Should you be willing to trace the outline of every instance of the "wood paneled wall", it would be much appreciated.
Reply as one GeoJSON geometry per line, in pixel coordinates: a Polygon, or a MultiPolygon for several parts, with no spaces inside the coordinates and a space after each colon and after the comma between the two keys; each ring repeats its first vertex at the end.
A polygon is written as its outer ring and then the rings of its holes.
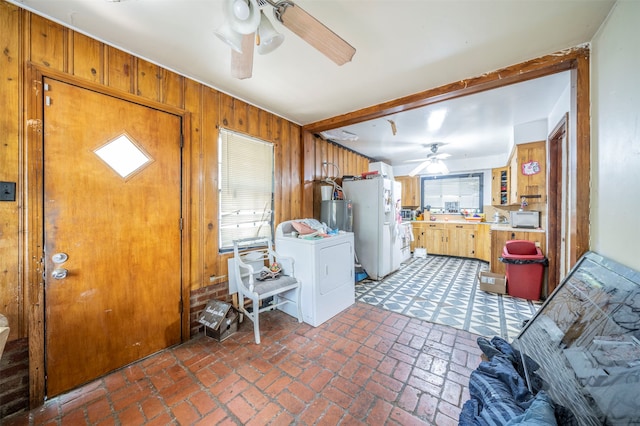
{"type": "Polygon", "coordinates": [[[347,175],[358,175],[368,171],[369,164],[370,160],[366,157],[325,140],[309,132],[303,132],[304,156],[304,200],[305,200],[302,217],[309,218],[314,217],[314,208],[313,204],[314,192],[314,185],[318,182],[328,177],[337,178],[347,175]],[[333,165],[323,165],[324,161],[333,165]]]}
{"type": "Polygon", "coordinates": [[[29,100],[25,69],[30,64],[74,77],[80,82],[86,81],[185,111],[190,121],[185,139],[190,145],[190,171],[191,217],[187,220],[191,241],[188,286],[193,290],[212,285],[220,285],[219,296],[227,292],[227,256],[218,254],[217,201],[217,152],[218,128],[222,127],[240,132],[274,143],[276,159],[275,223],[294,218],[307,217],[313,202],[306,192],[306,183],[321,175],[323,158],[338,164],[345,174],[366,171],[368,160],[361,156],[333,146],[312,136],[303,140],[300,126],[211,88],[100,42],[0,0],[0,38],[3,54],[0,58],[0,98],[3,108],[0,118],[0,181],[18,182],[18,201],[0,203],[0,311],[8,317],[12,328],[10,340],[28,336],[26,313],[29,305],[24,278],[24,266],[28,253],[23,244],[24,223],[29,214],[24,194],[28,186],[25,171],[29,165],[23,163],[26,141],[26,104],[29,100]]]}

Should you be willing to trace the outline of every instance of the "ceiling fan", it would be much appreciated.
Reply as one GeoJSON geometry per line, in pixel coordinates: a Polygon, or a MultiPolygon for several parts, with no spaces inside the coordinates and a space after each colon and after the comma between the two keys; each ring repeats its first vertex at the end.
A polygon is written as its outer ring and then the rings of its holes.
{"type": "Polygon", "coordinates": [[[435,143],[430,145],[430,149],[431,153],[427,157],[427,158],[409,173],[409,176],[413,176],[417,175],[420,171],[426,168],[428,173],[437,174],[437,173],[444,174],[448,174],[449,170],[442,160],[450,157],[450,154],[444,153],[438,153],[438,148],[445,144],[439,143],[441,144],[435,143]]]}
{"type": "Polygon", "coordinates": [[[254,45],[259,54],[266,54],[274,50],[283,43],[284,36],[277,32],[264,13],[264,9],[268,6],[273,7],[275,18],[286,27],[337,64],[341,65],[350,61],[355,53],[356,49],[323,24],[290,0],[223,0],[223,12],[226,22],[214,33],[222,40],[232,48],[231,55],[231,76],[241,79],[251,78],[252,73],[254,45]]]}

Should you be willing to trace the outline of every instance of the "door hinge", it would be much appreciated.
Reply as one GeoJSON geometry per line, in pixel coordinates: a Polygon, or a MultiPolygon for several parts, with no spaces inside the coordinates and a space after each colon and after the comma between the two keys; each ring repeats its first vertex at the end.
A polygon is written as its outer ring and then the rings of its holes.
{"type": "Polygon", "coordinates": [[[182,149],[184,146],[184,136],[181,132],[180,137],[180,148],[182,149]]]}
{"type": "Polygon", "coordinates": [[[182,231],[183,229],[183,220],[182,216],[179,220],[179,230],[182,231]]]}
{"type": "MultiPolygon", "coordinates": [[[[45,95],[44,100],[44,102],[46,106],[50,106],[51,104],[51,99],[49,96],[45,95]]],[[[49,91],[50,89],[50,87],[48,83],[44,83],[44,91],[49,91]]]]}
{"type": "Polygon", "coordinates": [[[182,298],[179,302],[179,313],[182,314],[184,309],[184,304],[182,298]]]}

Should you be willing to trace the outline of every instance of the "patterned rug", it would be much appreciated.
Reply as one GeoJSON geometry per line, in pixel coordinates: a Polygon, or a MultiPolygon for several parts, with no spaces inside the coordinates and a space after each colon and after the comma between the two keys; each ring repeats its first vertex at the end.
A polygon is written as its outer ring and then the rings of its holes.
{"type": "Polygon", "coordinates": [[[412,258],[398,270],[381,281],[365,280],[356,284],[356,300],[384,308],[388,310],[435,323],[446,325],[488,337],[499,336],[510,342],[521,330],[523,321],[531,318],[543,303],[503,295],[485,292],[479,289],[477,277],[480,271],[489,269],[487,263],[479,260],[442,256],[429,255],[425,258],[412,258]]]}

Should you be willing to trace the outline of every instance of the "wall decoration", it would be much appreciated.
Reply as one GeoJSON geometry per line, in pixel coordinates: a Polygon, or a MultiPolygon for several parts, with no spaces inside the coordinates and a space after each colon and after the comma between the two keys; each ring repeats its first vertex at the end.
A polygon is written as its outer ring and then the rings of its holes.
{"type": "Polygon", "coordinates": [[[522,164],[522,174],[525,175],[529,176],[530,175],[534,175],[541,172],[541,168],[539,162],[531,160],[531,161],[522,164]]]}

